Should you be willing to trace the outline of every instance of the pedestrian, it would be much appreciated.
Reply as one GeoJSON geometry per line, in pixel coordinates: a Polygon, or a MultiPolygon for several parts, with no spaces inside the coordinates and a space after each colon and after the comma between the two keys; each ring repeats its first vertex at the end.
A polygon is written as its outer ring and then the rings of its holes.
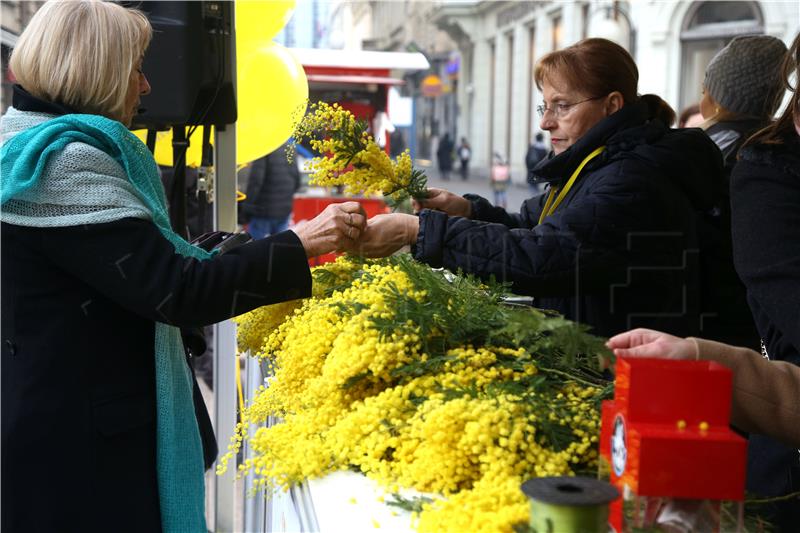
{"type": "Polygon", "coordinates": [[[496,151],[493,156],[493,163],[490,174],[491,187],[493,191],[494,201],[494,205],[504,209],[507,208],[507,191],[510,181],[510,171],[509,166],[501,155],[496,151]]]}
{"type": "Polygon", "coordinates": [[[548,151],[544,141],[544,137],[541,132],[537,132],[534,138],[534,142],[529,147],[526,153],[525,162],[527,173],[527,181],[531,190],[531,194],[535,195],[541,193],[540,184],[535,182],[533,171],[537,164],[542,161],[547,157],[548,151]]]}
{"type": "Polygon", "coordinates": [[[289,226],[295,192],[300,188],[300,173],[294,160],[288,161],[286,151],[289,144],[285,142],[283,145],[267,155],[254,161],[246,171],[248,172],[246,198],[241,204],[242,212],[242,222],[247,224],[248,231],[255,240],[287,230],[289,226]]]}
{"type": "Polygon", "coordinates": [[[396,128],[385,111],[385,105],[380,105],[376,107],[376,111],[371,123],[371,128],[372,134],[377,145],[382,149],[386,148],[387,140],[391,134],[395,132],[396,128]]]}
{"type": "Polygon", "coordinates": [[[439,170],[441,178],[446,181],[449,180],[453,164],[453,150],[454,148],[453,143],[448,133],[445,133],[440,141],[436,151],[439,170]]]}
{"type": "Polygon", "coordinates": [[[20,36],[9,61],[16,80],[12,105],[0,121],[2,283],[0,287],[2,348],[0,529],[5,532],[51,531],[205,533],[204,467],[210,467],[193,401],[193,382],[178,328],[208,325],[268,304],[311,296],[311,281],[307,257],[351,247],[366,221],[356,202],[337,204],[301,227],[215,255],[189,244],[170,228],[164,192],[155,160],[142,142],[128,130],[143,95],[151,91],[141,65],[153,31],[145,14],[113,2],[73,0],[43,3],[20,36]],[[42,505],[42,490],[55,496],[42,505]]]}
{"type": "MultiPolygon", "coordinates": [[[[800,98],[795,81],[800,73],[800,33],[794,40],[779,72],[783,87],[789,87],[791,99],[779,118],[749,138],[738,152],[738,158],[731,175],[731,220],[733,243],[733,256],[737,274],[746,287],[746,298],[761,341],[760,352],[772,362],[784,361],[800,366],[800,307],[796,304],[800,293],[800,140],[800,98]]],[[[781,437],[760,431],[750,435],[748,449],[749,460],[747,489],[755,494],[772,497],[779,497],[800,491],[800,464],[796,446],[769,437],[781,437]]],[[[765,517],[781,531],[796,531],[800,520],[800,502],[793,498],[769,505],[772,516],[765,517]]],[[[730,99],[723,97],[729,107],[738,107],[731,103],[749,94],[748,86],[741,86],[730,99]]],[[[737,54],[743,59],[756,52],[748,47],[737,54]]],[[[753,393],[767,395],[772,387],[766,382],[762,389],[753,393]]],[[[776,94],[771,86],[767,89],[779,101],[783,99],[783,90],[776,94]]],[[[763,109],[774,109],[774,103],[762,102],[763,109]]],[[[761,109],[753,99],[753,112],[761,109]]]]}
{"type": "Polygon", "coordinates": [[[463,181],[468,180],[469,173],[468,168],[471,157],[471,148],[466,138],[462,136],[460,144],[458,148],[458,155],[460,163],[460,173],[463,181]]]}
{"type": "Polygon", "coordinates": [[[534,142],[529,147],[526,153],[525,162],[529,177],[532,174],[534,169],[538,163],[546,158],[547,154],[547,148],[544,142],[544,137],[541,132],[537,132],[534,138],[534,142]]]}
{"type": "Polygon", "coordinates": [[[526,200],[518,213],[509,213],[476,195],[459,196],[441,189],[430,189],[418,216],[396,213],[372,217],[359,243],[362,254],[383,257],[405,245],[413,245],[415,259],[431,265],[510,283],[510,289],[517,294],[534,296],[537,307],[556,310],[569,319],[588,324],[597,335],[610,335],[634,326],[657,327],[675,334],[695,333],[700,319],[695,301],[683,297],[697,288],[699,274],[691,254],[697,245],[696,236],[704,222],[699,214],[714,207],[714,181],[722,179],[722,160],[714,143],[699,129],[670,129],[676,114],[659,96],[638,94],[638,70],[628,51],[608,40],[592,38],[544,56],[536,66],[535,80],[545,99],[539,109],[542,129],[550,133],[554,155],[535,168],[535,177],[550,184],[550,193],[526,200]]]}

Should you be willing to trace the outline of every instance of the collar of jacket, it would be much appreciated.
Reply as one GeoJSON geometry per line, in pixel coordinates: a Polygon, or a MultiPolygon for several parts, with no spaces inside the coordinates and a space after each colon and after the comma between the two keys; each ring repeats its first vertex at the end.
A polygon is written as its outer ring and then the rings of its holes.
{"type": "Polygon", "coordinates": [[[795,135],[791,132],[786,134],[780,143],[760,144],[751,144],[742,148],[739,155],[739,159],[754,164],[766,167],[775,167],[788,174],[800,178],[800,135],[795,135]]]}
{"type": "Polygon", "coordinates": [[[38,98],[32,95],[19,84],[15,84],[13,87],[12,106],[16,109],[23,111],[44,113],[54,115],[74,114],[78,112],[70,107],[64,104],[49,102],[38,98]]]}
{"type": "Polygon", "coordinates": [[[587,169],[602,165],[620,151],[627,151],[637,144],[650,141],[652,137],[662,135],[664,127],[659,123],[651,128],[647,127],[643,130],[634,127],[645,125],[651,117],[649,109],[645,102],[639,101],[626,105],[615,113],[607,117],[588,130],[578,141],[560,154],[547,158],[533,169],[531,176],[535,181],[545,181],[555,186],[562,184],[591,152],[600,146],[606,145],[607,149],[587,165],[587,169]],[[627,131],[633,128],[639,131],[627,131]]]}

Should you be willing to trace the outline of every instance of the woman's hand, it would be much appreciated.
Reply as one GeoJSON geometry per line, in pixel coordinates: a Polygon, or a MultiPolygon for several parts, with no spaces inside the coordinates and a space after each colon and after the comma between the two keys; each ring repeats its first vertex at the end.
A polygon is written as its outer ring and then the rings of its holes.
{"type": "Polygon", "coordinates": [[[614,336],[607,342],[607,346],[612,349],[616,357],[647,357],[671,359],[697,359],[697,345],[690,340],[677,337],[661,332],[647,329],[639,328],[614,336]]]}
{"type": "Polygon", "coordinates": [[[381,214],[369,219],[367,227],[357,245],[356,252],[364,256],[376,258],[389,256],[406,245],[411,245],[416,242],[419,229],[419,220],[416,216],[398,213],[381,214]]]}
{"type": "Polygon", "coordinates": [[[470,218],[472,206],[470,201],[458,195],[443,189],[433,188],[427,189],[428,197],[423,199],[413,199],[413,206],[416,213],[425,208],[441,211],[450,216],[457,216],[470,218]]]}
{"type": "Polygon", "coordinates": [[[318,215],[314,219],[300,223],[293,230],[300,239],[309,258],[336,251],[350,251],[355,249],[356,244],[366,225],[366,215],[360,203],[348,202],[330,204],[318,215]]]}

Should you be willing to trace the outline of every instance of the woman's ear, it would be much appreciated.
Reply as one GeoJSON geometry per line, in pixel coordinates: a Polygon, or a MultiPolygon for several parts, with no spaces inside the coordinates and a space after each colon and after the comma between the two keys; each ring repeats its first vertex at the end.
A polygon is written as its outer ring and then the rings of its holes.
{"type": "Polygon", "coordinates": [[[608,116],[616,112],[621,109],[624,105],[624,99],[622,95],[619,91],[614,91],[606,97],[605,107],[606,115],[608,116]]]}

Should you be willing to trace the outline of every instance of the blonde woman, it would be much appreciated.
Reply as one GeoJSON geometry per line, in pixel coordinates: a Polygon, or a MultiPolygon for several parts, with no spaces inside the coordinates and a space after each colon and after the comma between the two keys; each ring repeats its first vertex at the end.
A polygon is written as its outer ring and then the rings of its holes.
{"type": "Polygon", "coordinates": [[[204,457],[192,395],[193,382],[178,328],[200,326],[223,320],[261,305],[308,296],[312,287],[307,257],[351,246],[366,221],[356,202],[334,205],[308,224],[215,256],[186,242],[171,230],[155,162],[143,144],[127,130],[142,95],[151,90],[141,65],[152,31],[144,14],[107,1],[51,1],[42,5],[20,37],[9,63],[18,81],[12,106],[0,122],[2,178],[0,218],[2,222],[2,532],[105,531],[205,533],[203,481],[204,457]]]}
{"type": "Polygon", "coordinates": [[[776,97],[783,92],[781,76],[781,64],[787,49],[782,40],[766,35],[749,35],[735,38],[714,56],[706,69],[702,97],[699,107],[704,121],[700,125],[723,152],[728,177],[736,159],[738,150],[749,136],[770,122],[780,102],[776,97]]]}

